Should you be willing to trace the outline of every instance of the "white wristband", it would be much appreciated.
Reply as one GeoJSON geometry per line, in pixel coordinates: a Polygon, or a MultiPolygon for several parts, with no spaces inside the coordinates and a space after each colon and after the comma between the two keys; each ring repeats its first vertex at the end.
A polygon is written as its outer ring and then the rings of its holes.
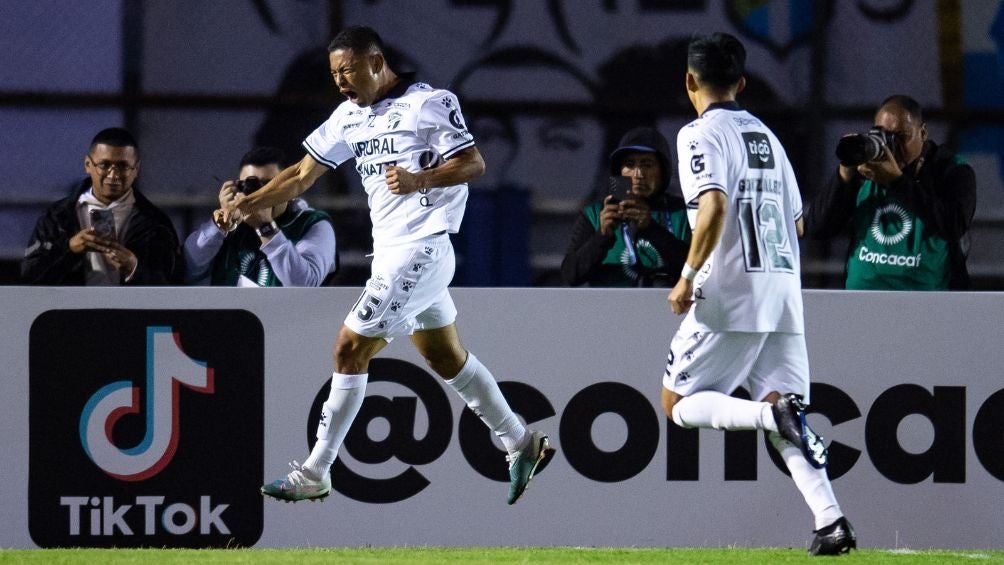
{"type": "Polygon", "coordinates": [[[698,270],[693,269],[689,264],[685,262],[680,276],[692,282],[698,273],[698,270]]]}

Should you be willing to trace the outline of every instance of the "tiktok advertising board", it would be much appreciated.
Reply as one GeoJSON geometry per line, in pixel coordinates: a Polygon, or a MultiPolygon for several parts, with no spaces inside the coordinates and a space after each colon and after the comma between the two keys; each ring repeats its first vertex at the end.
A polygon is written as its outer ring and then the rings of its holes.
{"type": "MultiPolygon", "coordinates": [[[[682,430],[666,420],[658,401],[669,341],[681,320],[670,313],[664,289],[453,289],[462,341],[494,374],[514,409],[534,428],[547,432],[558,452],[516,506],[506,506],[507,473],[504,455],[489,431],[427,367],[407,339],[394,340],[371,364],[366,400],[333,468],[333,492],[324,503],[285,504],[261,498],[259,485],[284,475],[289,460],[306,458],[329,385],[332,341],[360,289],[231,289],[227,288],[95,289],[0,287],[2,337],[0,474],[10,482],[10,495],[0,500],[0,547],[300,547],[433,545],[438,546],[806,546],[812,535],[812,516],[760,433],[682,430]]],[[[804,291],[807,339],[813,383],[809,422],[830,442],[832,486],[863,547],[1004,548],[1004,528],[997,511],[1004,489],[1004,348],[999,324],[1004,317],[1004,293],[891,293],[804,291]]]]}

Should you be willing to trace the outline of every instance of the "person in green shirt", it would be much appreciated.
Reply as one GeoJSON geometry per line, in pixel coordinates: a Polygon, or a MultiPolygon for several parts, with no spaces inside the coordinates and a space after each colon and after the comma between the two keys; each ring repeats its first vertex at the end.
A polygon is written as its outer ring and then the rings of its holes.
{"type": "Polygon", "coordinates": [[[689,248],[690,232],[684,201],[667,193],[672,173],[670,154],[667,141],[656,129],[640,126],[626,133],[609,158],[611,192],[602,199],[586,204],[573,227],[571,238],[561,269],[562,281],[569,286],[587,285],[597,287],[636,287],[671,286],[678,277],[689,248]]]}
{"type": "MultiPolygon", "coordinates": [[[[222,221],[220,209],[186,238],[184,252],[187,268],[187,283],[197,285],[252,287],[315,287],[323,284],[327,276],[337,270],[336,242],[333,221],[326,212],[310,208],[302,198],[294,198],[276,206],[260,210],[237,225],[228,225],[222,221]]],[[[239,193],[252,193],[279,174],[285,159],[280,149],[263,146],[253,148],[242,157],[238,170],[240,181],[229,180],[223,183],[218,195],[221,209],[230,205],[239,193]]]]}
{"type": "Polygon", "coordinates": [[[807,235],[817,239],[828,239],[849,231],[845,288],[861,290],[931,290],[966,289],[971,287],[966,261],[969,229],[972,223],[976,202],[976,182],[973,170],[962,158],[930,139],[919,102],[906,95],[894,95],[882,102],[875,116],[875,126],[869,134],[844,137],[837,150],[842,160],[836,173],[815,197],[805,215],[807,235]],[[868,148],[870,137],[880,141],[877,154],[862,163],[860,156],[842,149],[859,145],[868,148]]]}

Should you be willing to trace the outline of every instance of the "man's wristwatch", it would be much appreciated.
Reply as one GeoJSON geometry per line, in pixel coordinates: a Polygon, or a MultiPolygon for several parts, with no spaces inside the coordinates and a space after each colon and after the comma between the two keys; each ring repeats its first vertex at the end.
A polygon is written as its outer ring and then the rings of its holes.
{"type": "Polygon", "coordinates": [[[257,235],[262,238],[270,237],[276,234],[279,230],[277,224],[273,221],[262,225],[255,229],[257,235]]]}

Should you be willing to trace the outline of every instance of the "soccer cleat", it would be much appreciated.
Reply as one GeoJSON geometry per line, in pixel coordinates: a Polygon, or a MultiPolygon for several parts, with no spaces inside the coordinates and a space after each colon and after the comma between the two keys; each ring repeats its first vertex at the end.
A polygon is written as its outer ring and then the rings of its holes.
{"type": "Polygon", "coordinates": [[[306,476],[303,471],[303,467],[295,460],[289,463],[292,471],[285,476],[261,487],[260,492],[265,495],[288,502],[296,502],[302,500],[321,500],[330,494],[331,484],[330,473],[325,473],[321,480],[315,480],[306,476]]]}
{"type": "Polygon", "coordinates": [[[827,465],[828,457],[828,450],[824,443],[824,438],[816,434],[808,425],[805,413],[805,406],[797,395],[790,393],[782,396],[772,406],[772,412],[781,436],[800,448],[804,457],[814,468],[821,469],[827,465]]]}
{"type": "Polygon", "coordinates": [[[850,549],[857,549],[855,531],[845,517],[841,517],[830,525],[815,531],[815,537],[809,549],[809,555],[837,555],[850,552],[850,549]]]}
{"type": "Polygon", "coordinates": [[[509,461],[510,487],[507,501],[509,505],[515,504],[524,492],[540,466],[550,460],[556,451],[550,445],[546,434],[539,431],[531,431],[530,441],[526,448],[514,455],[510,455],[505,458],[509,461]]]}

